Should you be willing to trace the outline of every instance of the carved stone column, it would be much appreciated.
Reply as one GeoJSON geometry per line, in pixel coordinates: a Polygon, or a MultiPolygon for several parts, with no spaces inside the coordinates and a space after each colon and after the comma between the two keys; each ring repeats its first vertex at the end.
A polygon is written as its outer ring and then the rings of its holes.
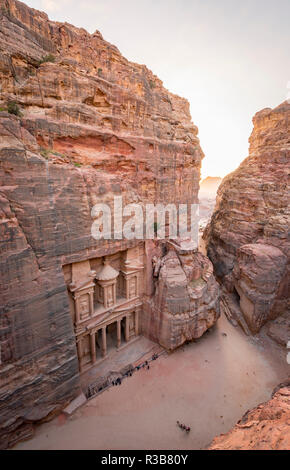
{"type": "Polygon", "coordinates": [[[135,313],[135,335],[138,336],[139,334],[139,309],[137,309],[135,313]]]}
{"type": "Polygon", "coordinates": [[[106,327],[102,327],[102,356],[105,357],[107,352],[107,348],[106,333],[106,327]]]}
{"type": "Polygon", "coordinates": [[[91,354],[91,358],[93,365],[96,361],[96,347],[95,332],[91,332],[93,333],[90,333],[90,340],[91,354]]]}
{"type": "Polygon", "coordinates": [[[117,348],[119,348],[121,344],[121,319],[117,320],[117,348]]]}
{"type": "Polygon", "coordinates": [[[129,340],[129,318],[130,317],[126,316],[125,329],[125,341],[128,342],[129,340]]]}

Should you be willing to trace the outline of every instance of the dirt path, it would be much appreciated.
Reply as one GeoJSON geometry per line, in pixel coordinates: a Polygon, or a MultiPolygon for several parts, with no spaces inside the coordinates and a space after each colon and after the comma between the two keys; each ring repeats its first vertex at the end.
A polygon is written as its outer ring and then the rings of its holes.
{"type": "Polygon", "coordinates": [[[273,388],[286,377],[289,366],[270,340],[254,340],[247,337],[237,328],[233,327],[223,316],[214,329],[196,342],[181,348],[168,356],[154,361],[149,371],[145,370],[138,371],[124,381],[121,386],[111,388],[89,402],[67,419],[62,415],[51,422],[38,426],[34,439],[18,444],[15,449],[196,449],[205,448],[217,434],[226,432],[240,419],[244,412],[269,398],[273,388]],[[176,426],[176,419],[191,426],[191,432],[187,434],[176,426]]]}

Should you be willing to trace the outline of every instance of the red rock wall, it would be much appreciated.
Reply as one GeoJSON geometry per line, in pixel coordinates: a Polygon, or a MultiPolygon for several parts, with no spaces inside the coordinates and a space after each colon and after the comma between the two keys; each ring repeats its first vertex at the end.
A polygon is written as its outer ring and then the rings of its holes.
{"type": "Polygon", "coordinates": [[[216,207],[211,220],[205,231],[204,237],[207,245],[208,254],[223,285],[230,294],[235,288],[241,297],[241,306],[248,324],[253,333],[256,333],[267,320],[290,311],[289,297],[290,287],[289,265],[290,253],[289,228],[290,215],[289,210],[289,169],[290,145],[289,141],[290,121],[290,104],[285,102],[273,110],[268,108],[256,114],[253,119],[254,127],[250,139],[250,155],[242,163],[237,170],[225,177],[218,190],[216,207]]]}
{"type": "Polygon", "coordinates": [[[97,242],[91,236],[91,208],[98,202],[111,202],[113,195],[123,195],[125,202],[172,202],[197,203],[200,165],[203,155],[197,136],[197,128],[192,124],[187,101],[168,92],[157,77],[143,65],[128,62],[115,47],[105,41],[97,30],[93,35],[70,25],[50,21],[46,15],[14,0],[0,0],[0,100],[1,256],[0,275],[1,289],[0,344],[1,348],[0,383],[0,441],[3,448],[32,433],[32,423],[54,412],[79,392],[79,377],[73,326],[70,314],[67,290],[63,275],[62,266],[78,261],[110,254],[134,245],[133,241],[115,241],[97,242]],[[5,111],[9,101],[15,101],[20,108],[21,116],[13,116],[5,111]],[[42,60],[49,54],[53,55],[48,62],[42,60]]]}
{"type": "Polygon", "coordinates": [[[193,250],[182,251],[176,244],[174,249],[170,241],[167,245],[167,254],[156,256],[157,260],[152,278],[153,287],[151,295],[144,304],[144,308],[147,313],[143,318],[144,329],[149,335],[151,339],[158,342],[168,350],[173,350],[187,341],[200,338],[205,332],[215,324],[220,315],[219,300],[220,289],[214,276],[212,263],[202,254],[193,250]]]}

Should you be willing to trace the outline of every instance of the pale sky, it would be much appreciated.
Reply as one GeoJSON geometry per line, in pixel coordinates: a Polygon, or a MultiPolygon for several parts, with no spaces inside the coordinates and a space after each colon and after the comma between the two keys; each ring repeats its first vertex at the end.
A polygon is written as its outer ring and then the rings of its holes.
{"type": "Polygon", "coordinates": [[[198,126],[201,145],[206,155],[202,167],[202,176],[224,176],[235,169],[248,154],[248,139],[252,129],[252,116],[258,111],[266,107],[274,107],[286,100],[290,86],[290,62],[289,58],[290,32],[290,0],[76,0],[26,0],[25,3],[32,7],[46,12],[52,20],[65,21],[93,32],[98,29],[105,39],[115,45],[127,59],[147,66],[161,79],[167,89],[189,100],[193,122],[198,126]]]}

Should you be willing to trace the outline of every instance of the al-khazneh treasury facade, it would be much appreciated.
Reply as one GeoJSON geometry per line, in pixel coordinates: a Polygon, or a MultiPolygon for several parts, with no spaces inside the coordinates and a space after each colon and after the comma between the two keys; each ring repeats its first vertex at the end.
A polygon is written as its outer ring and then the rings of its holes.
{"type": "Polygon", "coordinates": [[[219,314],[219,292],[213,273],[211,262],[199,252],[193,242],[183,240],[175,241],[166,240],[160,241],[145,240],[130,247],[123,246],[121,250],[105,254],[99,257],[76,262],[63,266],[64,279],[66,283],[73,325],[80,373],[86,371],[114,351],[118,351],[134,340],[140,335],[144,335],[170,351],[187,341],[199,337],[216,322],[219,314]]]}
{"type": "Polygon", "coordinates": [[[142,312],[142,298],[143,290],[144,252],[143,244],[117,253],[116,254],[70,264],[63,268],[68,285],[71,312],[73,318],[80,373],[92,366],[98,361],[107,356],[108,349],[119,348],[136,338],[140,333],[140,323],[142,312]]]}

